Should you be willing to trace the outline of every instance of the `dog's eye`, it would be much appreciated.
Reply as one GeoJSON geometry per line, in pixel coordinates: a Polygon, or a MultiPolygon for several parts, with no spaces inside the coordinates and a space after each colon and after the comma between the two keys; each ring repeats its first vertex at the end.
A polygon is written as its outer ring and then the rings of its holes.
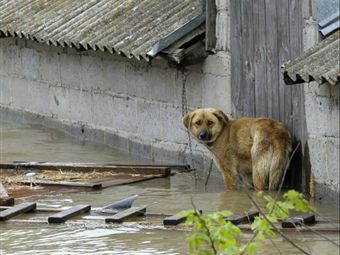
{"type": "Polygon", "coordinates": [[[207,124],[209,126],[213,125],[215,123],[212,121],[208,121],[207,124]]]}
{"type": "Polygon", "coordinates": [[[195,125],[199,125],[197,126],[201,125],[201,120],[199,120],[195,122],[195,125]]]}

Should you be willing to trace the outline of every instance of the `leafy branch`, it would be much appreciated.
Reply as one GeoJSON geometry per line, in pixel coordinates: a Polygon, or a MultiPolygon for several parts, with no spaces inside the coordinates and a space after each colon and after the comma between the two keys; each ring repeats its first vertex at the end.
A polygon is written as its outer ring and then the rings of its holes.
{"type": "Polygon", "coordinates": [[[240,228],[234,225],[230,221],[226,221],[226,218],[232,215],[232,211],[223,211],[207,214],[203,214],[197,210],[193,203],[194,210],[183,211],[179,214],[186,217],[185,227],[193,229],[187,238],[189,243],[189,248],[190,254],[207,255],[215,255],[230,254],[234,255],[241,254],[247,254],[251,255],[255,254],[259,244],[258,241],[275,238],[277,230],[275,226],[279,221],[290,217],[291,211],[302,212],[315,212],[315,208],[309,204],[302,194],[294,190],[291,190],[283,195],[283,201],[275,201],[272,197],[261,192],[257,194],[266,201],[266,206],[269,211],[269,213],[256,217],[254,221],[251,225],[251,229],[255,233],[255,237],[245,244],[240,243],[239,240],[243,233],[240,228]]]}

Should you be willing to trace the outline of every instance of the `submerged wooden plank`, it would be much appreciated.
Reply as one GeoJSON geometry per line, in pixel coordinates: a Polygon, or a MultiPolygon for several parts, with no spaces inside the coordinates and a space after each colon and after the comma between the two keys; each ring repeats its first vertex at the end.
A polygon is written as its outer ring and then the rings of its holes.
{"type": "Polygon", "coordinates": [[[89,212],[91,210],[91,206],[89,205],[77,205],[65,210],[48,217],[48,223],[62,223],[69,219],[70,218],[78,215],[81,214],[89,212]]]}
{"type": "Polygon", "coordinates": [[[237,225],[241,223],[248,222],[249,222],[253,221],[256,216],[259,216],[259,212],[257,211],[253,212],[249,212],[245,214],[241,215],[233,215],[229,217],[226,218],[226,221],[229,221],[235,225],[237,225]]]}
{"type": "Polygon", "coordinates": [[[185,216],[181,216],[177,214],[170,216],[165,218],[163,221],[163,225],[177,225],[185,221],[187,217],[185,216]]]}
{"type": "Polygon", "coordinates": [[[36,206],[36,203],[22,203],[20,204],[15,206],[7,209],[1,212],[0,213],[0,221],[5,221],[20,214],[34,210],[35,210],[36,206]]]}
{"type": "Polygon", "coordinates": [[[143,181],[149,180],[162,177],[161,175],[152,175],[148,176],[135,176],[128,178],[118,179],[114,179],[112,178],[101,181],[100,180],[100,184],[102,185],[102,188],[104,188],[121,185],[130,184],[143,181]]]}
{"type": "MultiPolygon", "coordinates": [[[[57,181],[45,181],[35,180],[34,179],[33,184],[36,184],[44,186],[60,186],[75,187],[90,188],[94,189],[98,189],[102,188],[102,187],[101,183],[94,183],[88,182],[90,183],[82,182],[75,182],[57,181]]],[[[19,181],[18,183],[26,185],[30,185],[32,183],[31,181],[23,180],[24,181],[19,181]]]]}
{"type": "Polygon", "coordinates": [[[121,223],[128,218],[135,216],[142,215],[144,215],[146,211],[146,206],[141,206],[137,207],[132,207],[126,210],[118,212],[118,213],[111,217],[105,219],[105,222],[108,223],[121,223]]]}
{"type": "MultiPolygon", "coordinates": [[[[71,170],[82,171],[109,171],[115,173],[141,174],[143,175],[160,174],[163,176],[169,176],[171,173],[171,166],[158,166],[136,165],[121,165],[103,164],[81,163],[63,163],[41,162],[14,162],[12,163],[0,163],[0,169],[20,169],[53,170],[66,170],[73,171],[71,170]]],[[[182,168],[177,165],[173,168],[180,169],[186,169],[186,165],[182,168]]]]}
{"type": "Polygon", "coordinates": [[[311,223],[315,223],[315,214],[311,213],[306,213],[308,214],[302,214],[295,217],[290,218],[282,222],[281,225],[284,228],[294,228],[301,225],[311,223]]]}

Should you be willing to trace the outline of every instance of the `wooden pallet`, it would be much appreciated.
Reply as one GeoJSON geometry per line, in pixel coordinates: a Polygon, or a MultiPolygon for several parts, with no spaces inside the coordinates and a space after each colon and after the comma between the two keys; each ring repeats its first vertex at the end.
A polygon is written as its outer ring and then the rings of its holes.
{"type": "MultiPolygon", "coordinates": [[[[53,171],[76,172],[88,172],[92,171],[101,172],[107,172],[113,175],[95,179],[85,179],[81,181],[58,181],[50,179],[39,179],[35,178],[19,180],[17,182],[18,185],[35,186],[41,186],[43,189],[36,190],[28,188],[26,190],[14,191],[8,191],[12,192],[11,197],[25,197],[35,195],[42,195],[48,193],[62,193],[77,192],[95,189],[101,189],[114,186],[130,184],[138,182],[145,181],[157,178],[167,177],[171,175],[173,169],[181,171],[190,171],[190,168],[186,165],[123,165],[105,164],[83,163],[63,163],[41,162],[14,162],[10,163],[0,163],[0,175],[7,175],[24,174],[28,171],[34,171],[35,174],[45,170],[53,171]]],[[[0,205],[10,205],[12,204],[4,201],[0,205]]]]}

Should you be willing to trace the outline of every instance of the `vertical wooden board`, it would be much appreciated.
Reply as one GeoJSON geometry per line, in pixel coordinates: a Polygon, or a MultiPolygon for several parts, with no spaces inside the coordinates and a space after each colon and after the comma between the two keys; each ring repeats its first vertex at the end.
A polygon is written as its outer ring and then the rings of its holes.
{"type": "Polygon", "coordinates": [[[254,28],[253,23],[253,0],[242,0],[241,3],[241,26],[242,35],[241,42],[243,54],[242,55],[242,70],[243,70],[241,87],[240,90],[241,94],[241,98],[240,98],[243,102],[243,116],[249,117],[253,117],[255,114],[255,96],[254,73],[254,43],[253,32],[254,28]]]}
{"type": "MultiPolygon", "coordinates": [[[[276,0],[277,2],[278,31],[277,35],[278,37],[278,44],[279,62],[280,66],[286,63],[290,58],[290,49],[289,18],[289,1],[276,0]]],[[[292,131],[292,109],[291,86],[287,86],[284,82],[282,73],[280,70],[279,75],[279,83],[280,113],[280,120],[292,131]]]]}
{"type": "MultiPolygon", "coordinates": [[[[304,155],[305,139],[305,132],[306,127],[305,123],[304,96],[304,89],[303,85],[293,85],[292,88],[292,111],[293,115],[292,122],[292,131],[296,140],[301,142],[301,147],[298,154],[295,158],[295,161],[292,162],[294,174],[293,173],[292,178],[293,187],[302,191],[302,187],[307,185],[303,183],[303,173],[307,172],[306,171],[304,163],[303,165],[305,154],[304,155]]],[[[302,1],[294,0],[290,0],[289,5],[290,33],[290,46],[291,52],[290,56],[292,60],[293,59],[299,56],[302,52],[303,45],[302,30],[302,1]]]]}
{"type": "Polygon", "coordinates": [[[302,40],[301,19],[302,19],[301,12],[301,4],[302,4],[301,0],[289,0],[289,25],[290,37],[289,35],[290,41],[290,58],[293,59],[297,57],[298,57],[301,52],[302,46],[302,40]]]}
{"type": "Polygon", "coordinates": [[[260,117],[264,116],[264,117],[268,116],[267,86],[266,69],[267,68],[266,63],[267,63],[266,56],[266,48],[265,29],[266,25],[265,12],[265,0],[257,0],[253,2],[253,20],[254,28],[253,32],[254,44],[254,73],[255,79],[254,83],[255,97],[255,116],[260,117]]]}
{"type": "Polygon", "coordinates": [[[216,16],[217,12],[215,2],[214,0],[206,0],[206,44],[205,46],[207,51],[210,51],[214,49],[216,44],[216,16]]]}
{"type": "Polygon", "coordinates": [[[231,62],[231,89],[232,107],[232,111],[233,117],[237,118],[243,116],[243,102],[242,83],[243,83],[242,79],[243,75],[242,64],[242,51],[243,47],[241,39],[242,34],[241,27],[241,1],[237,0],[230,0],[230,34],[231,62]]]}
{"type": "Polygon", "coordinates": [[[268,116],[275,119],[279,119],[279,111],[278,82],[278,75],[279,69],[277,39],[277,16],[276,12],[277,10],[276,1],[270,0],[265,0],[266,26],[265,32],[266,36],[266,45],[267,67],[266,71],[267,75],[268,101],[268,116]]]}

